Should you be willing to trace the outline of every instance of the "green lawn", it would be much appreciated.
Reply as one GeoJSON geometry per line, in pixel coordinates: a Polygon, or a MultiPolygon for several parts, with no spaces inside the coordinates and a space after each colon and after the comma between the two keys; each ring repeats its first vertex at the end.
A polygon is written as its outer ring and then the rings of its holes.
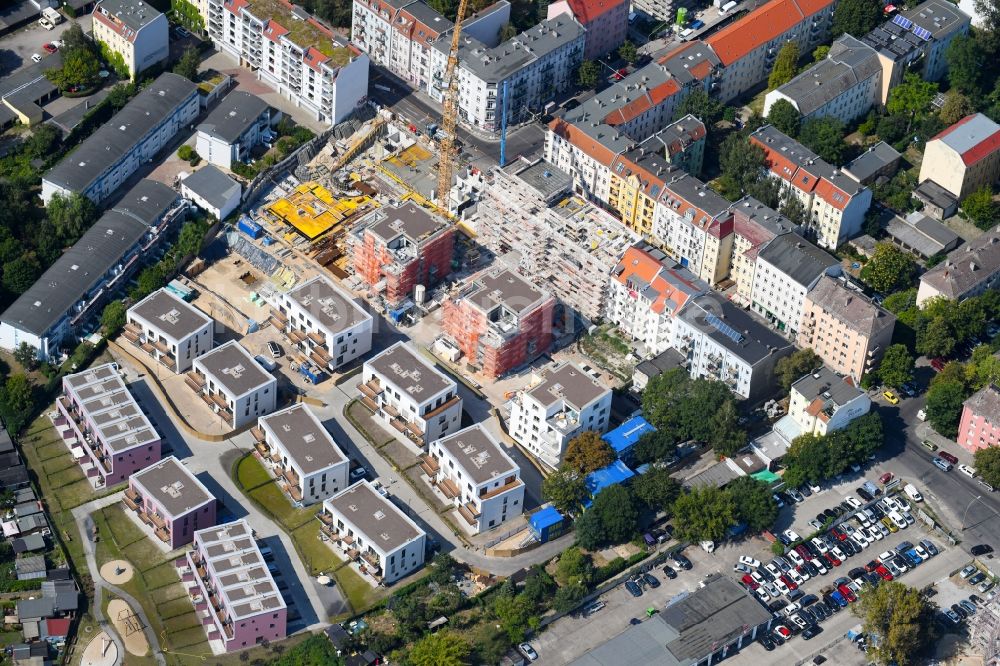
{"type": "Polygon", "coordinates": [[[328,543],[320,540],[320,524],[318,520],[313,520],[290,533],[301,559],[307,570],[314,576],[324,572],[328,574],[344,563],[334,552],[328,543]]]}
{"type": "Polygon", "coordinates": [[[286,531],[290,532],[313,520],[316,513],[316,508],[295,508],[287,497],[281,490],[260,461],[254,455],[248,455],[238,460],[235,466],[235,480],[244,492],[259,506],[276,520],[286,531]]]}
{"type": "Polygon", "coordinates": [[[335,572],[335,581],[355,614],[367,608],[377,600],[380,596],[374,588],[349,566],[345,566],[335,572]]]}

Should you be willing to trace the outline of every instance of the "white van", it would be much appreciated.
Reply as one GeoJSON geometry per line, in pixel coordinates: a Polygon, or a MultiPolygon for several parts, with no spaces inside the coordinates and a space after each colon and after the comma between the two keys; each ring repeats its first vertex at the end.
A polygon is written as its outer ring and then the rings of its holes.
{"type": "Polygon", "coordinates": [[[738,3],[734,0],[730,0],[730,1],[726,3],[721,7],[720,11],[720,15],[723,15],[730,11],[737,6],[738,3]]]}
{"type": "Polygon", "coordinates": [[[682,40],[686,40],[691,35],[694,33],[694,29],[690,28],[687,28],[680,32],[680,37],[682,40]]]}
{"type": "Polygon", "coordinates": [[[909,483],[904,486],[904,491],[907,496],[915,502],[920,502],[924,500],[921,494],[914,485],[909,483]]]}

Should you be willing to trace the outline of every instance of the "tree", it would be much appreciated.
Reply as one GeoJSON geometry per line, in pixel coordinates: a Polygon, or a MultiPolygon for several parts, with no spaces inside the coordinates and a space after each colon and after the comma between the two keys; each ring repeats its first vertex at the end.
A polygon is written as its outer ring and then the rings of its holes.
{"type": "Polygon", "coordinates": [[[925,409],[928,421],[937,432],[950,439],[955,439],[958,434],[958,428],[964,401],[968,396],[965,386],[961,383],[953,381],[940,381],[932,384],[928,391],[925,409]]]}
{"type": "Polygon", "coordinates": [[[62,34],[60,37],[63,43],[61,50],[64,54],[71,51],[82,50],[95,52],[95,45],[86,35],[78,23],[73,22],[62,34]]]}
{"type": "Polygon", "coordinates": [[[726,491],[714,486],[700,486],[680,495],[674,504],[674,522],[679,536],[690,541],[720,540],[725,536],[726,530],[736,522],[736,508],[732,498],[726,491]]]}
{"type": "Polygon", "coordinates": [[[724,109],[724,104],[711,96],[701,87],[697,87],[684,97],[675,109],[674,119],[677,120],[689,114],[699,118],[710,130],[720,119],[724,109]]]}
{"type": "Polygon", "coordinates": [[[966,368],[966,376],[972,390],[977,390],[990,384],[1000,385],[1000,357],[994,354],[992,348],[988,345],[980,345],[974,350],[971,358],[966,368]]]}
{"type": "Polygon", "coordinates": [[[739,415],[733,400],[726,400],[712,416],[712,432],[711,444],[716,455],[730,457],[734,455],[747,444],[747,434],[739,425],[739,415]]]}
{"type": "Polygon", "coordinates": [[[185,223],[180,232],[175,247],[178,256],[180,260],[184,260],[195,255],[200,251],[208,226],[204,220],[194,220],[185,223]]]}
{"type": "MultiPolygon", "coordinates": [[[[968,35],[955,35],[945,52],[946,61],[948,65],[947,76],[952,89],[957,92],[976,98],[981,94],[981,87],[980,82],[985,62],[985,53],[976,39],[968,35]]],[[[950,123],[957,121],[944,121],[950,123]]]]}
{"type": "Polygon", "coordinates": [[[199,73],[198,71],[201,60],[198,50],[194,46],[189,46],[184,51],[174,68],[173,72],[194,82],[198,80],[199,73]]]}
{"type": "Polygon", "coordinates": [[[876,410],[852,421],[846,428],[834,432],[828,438],[828,445],[832,455],[845,455],[849,463],[860,463],[864,461],[880,448],[884,442],[884,435],[882,419],[876,410]]]}
{"type": "Polygon", "coordinates": [[[578,582],[570,585],[561,587],[556,591],[553,600],[553,607],[558,612],[568,612],[577,607],[587,594],[587,588],[578,582]]]}
{"type": "Polygon", "coordinates": [[[975,468],[979,476],[985,481],[994,487],[1000,487],[1000,447],[995,447],[979,448],[974,455],[974,462],[975,468]]]}
{"type": "Polygon", "coordinates": [[[37,353],[36,349],[23,340],[18,347],[14,350],[13,355],[15,361],[24,368],[28,370],[32,370],[38,365],[37,353]]]}
{"type": "Polygon", "coordinates": [[[785,198],[781,205],[779,212],[787,217],[794,223],[801,226],[807,226],[810,220],[809,211],[798,197],[793,195],[785,196],[785,198]]]}
{"type": "Polygon", "coordinates": [[[904,344],[894,344],[887,348],[876,372],[880,381],[889,387],[898,388],[913,378],[914,359],[904,344]]]}
{"type": "Polygon", "coordinates": [[[632,456],[639,463],[649,463],[668,460],[677,450],[677,442],[670,433],[657,430],[643,434],[634,447],[632,456]]]}
{"type": "Polygon", "coordinates": [[[793,383],[805,375],[822,366],[822,359],[810,348],[804,348],[778,360],[775,365],[775,373],[783,392],[787,393],[793,383]]]}
{"type": "Polygon", "coordinates": [[[606,542],[614,544],[625,542],[633,538],[637,533],[637,529],[639,514],[634,495],[628,486],[614,485],[604,489],[597,494],[589,511],[600,516],[602,525],[604,529],[606,542]]]}
{"type": "Polygon", "coordinates": [[[102,313],[101,320],[101,324],[107,337],[114,337],[124,326],[126,322],[126,309],[124,303],[120,300],[113,300],[106,305],[102,313]]]}
{"type": "MultiPolygon", "coordinates": [[[[9,376],[3,386],[2,401],[10,412],[27,419],[34,407],[34,387],[25,373],[17,373],[9,376]]],[[[10,422],[7,427],[11,427],[10,422]]]]}
{"type": "Polygon", "coordinates": [[[797,41],[792,40],[785,43],[780,49],[776,57],[770,74],[768,80],[768,88],[772,90],[779,87],[793,78],[797,72],[797,65],[800,54],[797,41]]]}
{"type": "Polygon", "coordinates": [[[33,285],[41,273],[41,267],[34,252],[25,252],[16,259],[4,265],[2,281],[5,288],[16,295],[20,295],[33,285]]]}
{"type": "Polygon", "coordinates": [[[62,67],[50,69],[45,72],[45,76],[63,91],[73,88],[89,89],[98,83],[101,66],[97,57],[92,51],[83,49],[73,49],[68,51],[64,49],[62,56],[62,67]]]}
{"type": "Polygon", "coordinates": [[[932,608],[920,591],[896,581],[884,581],[860,596],[857,611],[862,621],[864,631],[878,638],[868,643],[868,654],[879,663],[893,663],[904,666],[914,663],[917,655],[934,640],[935,636],[932,608]]]}
{"type": "Polygon", "coordinates": [[[836,38],[846,33],[860,38],[873,30],[882,20],[882,4],[877,0],[843,0],[835,9],[831,26],[831,37],[836,38]]]}
{"type": "Polygon", "coordinates": [[[415,643],[406,657],[406,663],[412,666],[464,666],[469,663],[468,659],[471,649],[465,639],[455,633],[447,631],[440,631],[433,634],[428,634],[415,643]]]}
{"type": "Polygon", "coordinates": [[[941,108],[939,115],[942,122],[948,125],[953,124],[970,114],[975,113],[976,108],[972,101],[965,95],[957,91],[953,90],[946,94],[944,103],[941,108]]]}
{"type": "Polygon", "coordinates": [[[730,495],[735,506],[738,520],[746,523],[751,533],[758,533],[772,527],[778,515],[778,507],[767,485],[751,477],[741,476],[729,483],[726,488],[726,492],[730,495]]]}
{"type": "Polygon", "coordinates": [[[618,55],[629,64],[634,64],[638,58],[638,53],[637,48],[634,43],[627,39],[618,49],[618,55]]]}
{"type": "Polygon", "coordinates": [[[516,26],[510,22],[506,22],[501,28],[500,34],[500,38],[501,42],[506,41],[515,37],[518,33],[516,26]]]}
{"type": "Polygon", "coordinates": [[[562,586],[570,585],[574,583],[588,584],[592,575],[593,569],[591,557],[583,552],[579,547],[571,546],[563,551],[560,555],[556,566],[555,577],[556,581],[562,586]]]}
{"type": "Polygon", "coordinates": [[[653,466],[645,473],[635,477],[632,482],[632,488],[635,496],[653,511],[665,511],[669,512],[674,502],[681,492],[681,484],[671,476],[670,470],[664,467],[657,467],[653,466]]]}
{"type": "Polygon", "coordinates": [[[588,89],[592,89],[596,87],[600,76],[600,69],[598,63],[588,60],[582,63],[578,69],[577,74],[577,83],[580,88],[588,89]]]}
{"type": "Polygon", "coordinates": [[[917,351],[929,357],[942,357],[950,355],[955,348],[956,342],[951,324],[944,316],[937,316],[930,320],[917,335],[917,351]]]}
{"type": "Polygon", "coordinates": [[[526,631],[530,624],[537,624],[537,618],[533,618],[533,607],[529,599],[523,595],[510,595],[500,594],[495,598],[492,609],[511,643],[518,643],[524,640],[526,631]]]}
{"type": "Polygon", "coordinates": [[[783,463],[786,469],[783,479],[788,487],[797,487],[806,482],[817,483],[829,477],[831,469],[830,453],[827,447],[827,440],[824,436],[808,433],[799,436],[794,439],[784,457],[783,463]]]}
{"type": "Polygon", "coordinates": [[[583,477],[574,470],[563,467],[545,478],[542,484],[542,493],[544,498],[552,503],[560,511],[564,513],[576,513],[579,509],[581,503],[589,494],[583,477]]]}
{"type": "Polygon", "coordinates": [[[38,125],[33,129],[31,134],[25,141],[23,145],[24,151],[32,158],[45,160],[51,157],[58,147],[61,142],[61,133],[53,124],[43,123],[38,125]]]}
{"type": "Polygon", "coordinates": [[[878,292],[885,294],[900,288],[909,287],[911,277],[916,267],[913,256],[889,242],[879,242],[876,246],[872,257],[862,269],[860,275],[861,279],[878,292]]]}
{"type": "Polygon", "coordinates": [[[968,218],[979,228],[983,230],[989,230],[1000,216],[1000,206],[994,201],[992,187],[987,184],[968,195],[962,203],[961,208],[968,218]]]}
{"type": "Polygon", "coordinates": [[[910,130],[913,120],[919,115],[927,111],[938,89],[937,84],[925,81],[916,73],[910,72],[905,75],[903,82],[892,88],[886,106],[887,110],[892,114],[907,115],[906,132],[910,130]]]}
{"type": "Polygon", "coordinates": [[[79,193],[72,193],[66,197],[58,193],[53,195],[46,208],[46,215],[64,245],[72,245],[91,227],[98,217],[98,210],[92,200],[79,193]]]}
{"type": "Polygon", "coordinates": [[[766,157],[762,148],[749,142],[745,137],[738,133],[733,133],[726,137],[720,146],[719,160],[721,173],[720,184],[723,196],[733,200],[739,199],[752,189],[762,177],[762,171],[766,165],[766,157]]]}
{"type": "Polygon", "coordinates": [[[825,160],[835,165],[840,165],[846,161],[847,145],[843,138],[846,134],[844,123],[835,117],[829,116],[821,116],[803,121],[799,134],[799,141],[815,152],[825,160]]]}
{"type": "Polygon", "coordinates": [[[801,117],[797,109],[787,99],[778,99],[771,107],[768,112],[767,117],[768,122],[780,131],[790,137],[794,138],[798,136],[801,121],[801,117]]]}
{"type": "Polygon", "coordinates": [[[122,79],[126,79],[130,78],[130,72],[127,64],[122,54],[112,49],[106,44],[101,42],[99,46],[101,59],[122,79]]]}
{"type": "Polygon", "coordinates": [[[815,48],[813,52],[813,59],[814,63],[818,63],[824,60],[829,56],[830,46],[826,45],[822,45],[815,48]]]}
{"type": "Polygon", "coordinates": [[[585,431],[570,441],[567,446],[563,459],[563,465],[572,469],[578,473],[584,475],[607,466],[614,462],[616,455],[614,449],[595,431],[585,431]]]}

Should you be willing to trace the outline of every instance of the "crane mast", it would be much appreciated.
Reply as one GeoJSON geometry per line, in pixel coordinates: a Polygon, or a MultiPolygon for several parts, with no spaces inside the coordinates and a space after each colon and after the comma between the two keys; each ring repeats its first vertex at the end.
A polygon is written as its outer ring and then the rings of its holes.
{"type": "Polygon", "coordinates": [[[445,93],[441,126],[443,137],[439,145],[437,195],[438,205],[447,214],[450,208],[449,197],[454,166],[455,132],[457,123],[458,87],[456,73],[462,26],[469,0],[460,0],[455,22],[444,79],[445,93]]]}

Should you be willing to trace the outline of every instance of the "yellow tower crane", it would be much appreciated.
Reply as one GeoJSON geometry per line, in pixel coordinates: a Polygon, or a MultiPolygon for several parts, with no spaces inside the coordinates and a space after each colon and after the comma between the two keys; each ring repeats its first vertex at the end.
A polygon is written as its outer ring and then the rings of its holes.
{"type": "Polygon", "coordinates": [[[449,198],[455,158],[455,134],[457,122],[458,102],[458,85],[456,73],[462,26],[469,0],[460,0],[455,22],[444,79],[445,91],[441,129],[443,136],[439,146],[437,197],[439,207],[446,214],[450,212],[449,198]]]}

